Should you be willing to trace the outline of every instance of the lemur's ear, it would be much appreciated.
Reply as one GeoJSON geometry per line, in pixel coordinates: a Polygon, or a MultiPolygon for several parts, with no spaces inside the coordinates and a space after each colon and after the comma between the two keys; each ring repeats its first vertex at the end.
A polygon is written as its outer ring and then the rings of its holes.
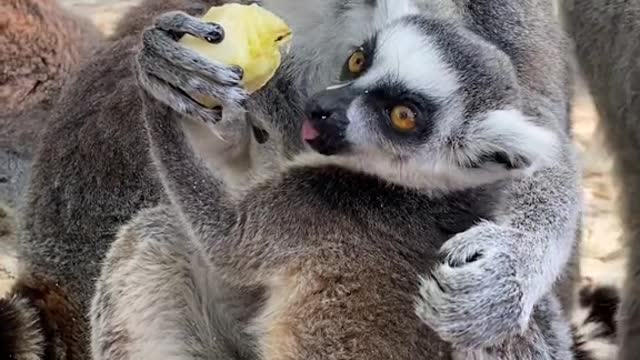
{"type": "Polygon", "coordinates": [[[522,171],[533,170],[547,164],[555,159],[558,148],[558,137],[552,130],[546,129],[534,123],[518,110],[498,110],[486,114],[484,118],[476,122],[468,135],[466,143],[473,144],[467,153],[468,167],[478,169],[514,171],[522,171]]]}

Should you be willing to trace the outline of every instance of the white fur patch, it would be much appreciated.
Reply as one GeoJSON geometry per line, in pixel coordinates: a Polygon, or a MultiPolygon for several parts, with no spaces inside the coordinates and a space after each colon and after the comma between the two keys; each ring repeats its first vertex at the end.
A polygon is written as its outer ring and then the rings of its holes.
{"type": "Polygon", "coordinates": [[[454,71],[444,59],[440,51],[429,39],[426,35],[421,33],[415,27],[398,24],[383,31],[379,34],[376,54],[372,67],[360,78],[355,83],[357,87],[367,88],[372,87],[379,83],[381,79],[388,78],[398,80],[408,88],[419,91],[433,98],[446,99],[455,93],[460,87],[457,76],[454,71]]]}
{"type": "Polygon", "coordinates": [[[559,139],[554,132],[536,125],[517,109],[490,111],[484,120],[478,121],[478,126],[472,137],[464,142],[480,152],[490,150],[501,150],[508,154],[515,154],[526,157],[532,161],[532,165],[528,170],[533,171],[542,167],[552,165],[557,158],[560,147],[559,139]]]}
{"type": "Polygon", "coordinates": [[[374,13],[374,23],[376,29],[381,29],[388,23],[392,21],[408,15],[418,14],[419,10],[413,1],[409,0],[377,0],[377,6],[374,13]]]}

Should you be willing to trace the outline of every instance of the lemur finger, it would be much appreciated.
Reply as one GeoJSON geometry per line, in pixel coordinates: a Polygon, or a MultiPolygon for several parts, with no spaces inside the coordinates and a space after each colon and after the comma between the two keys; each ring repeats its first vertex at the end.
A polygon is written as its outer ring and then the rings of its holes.
{"type": "Polygon", "coordinates": [[[165,31],[171,33],[181,36],[186,33],[198,38],[202,39],[211,43],[219,43],[225,38],[224,30],[221,25],[213,23],[204,22],[197,18],[180,11],[175,11],[163,14],[156,18],[154,23],[155,27],[165,31]]]}
{"type": "Polygon", "coordinates": [[[204,107],[177,89],[168,84],[163,80],[151,74],[139,70],[138,77],[140,84],[151,96],[167,105],[177,112],[202,121],[206,123],[216,123],[220,121],[222,117],[222,108],[217,108],[209,109],[204,107]]]}
{"type": "Polygon", "coordinates": [[[174,87],[183,92],[185,97],[196,100],[200,97],[216,99],[222,106],[230,108],[241,108],[244,101],[247,97],[246,93],[240,86],[231,86],[212,81],[197,74],[187,71],[177,71],[173,65],[164,59],[160,59],[143,51],[138,58],[138,62],[141,70],[164,81],[169,85],[174,87]]]}
{"type": "Polygon", "coordinates": [[[206,58],[176,42],[166,31],[156,28],[152,28],[146,30],[143,34],[143,50],[148,56],[166,60],[179,70],[180,69],[199,74],[208,78],[226,85],[240,85],[243,75],[243,71],[240,67],[234,66],[228,66],[206,58]]]}

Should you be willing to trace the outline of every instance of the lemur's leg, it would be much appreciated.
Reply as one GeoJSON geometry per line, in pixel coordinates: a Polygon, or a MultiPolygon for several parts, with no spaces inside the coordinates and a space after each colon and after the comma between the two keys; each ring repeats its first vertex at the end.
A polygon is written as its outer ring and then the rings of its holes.
{"type": "Polygon", "coordinates": [[[229,287],[222,284],[211,267],[181,226],[180,220],[169,206],[142,211],[132,222],[121,230],[105,260],[91,307],[92,353],[94,360],[162,359],[183,360],[229,360],[254,359],[250,338],[244,335],[242,320],[251,309],[252,292],[231,292],[229,287]]]}

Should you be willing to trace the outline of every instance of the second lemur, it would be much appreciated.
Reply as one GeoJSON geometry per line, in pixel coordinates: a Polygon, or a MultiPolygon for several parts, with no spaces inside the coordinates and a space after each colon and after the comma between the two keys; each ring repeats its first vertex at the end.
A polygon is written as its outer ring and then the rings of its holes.
{"type": "MultiPolygon", "coordinates": [[[[519,241],[540,247],[522,229],[511,230],[505,220],[502,201],[511,202],[513,184],[537,180],[536,175],[553,173],[575,187],[570,155],[562,152],[565,140],[548,125],[521,112],[522,96],[510,58],[493,45],[455,23],[414,16],[398,19],[354,51],[344,65],[343,83],[310,98],[301,136],[314,151],[302,155],[281,173],[270,176],[241,193],[230,191],[221,170],[207,165],[194,151],[184,127],[187,118],[163,103],[169,103],[182,110],[198,104],[184,95],[192,89],[177,89],[171,84],[192,52],[173,53],[174,70],[169,74],[152,60],[170,32],[187,32],[202,39],[217,28],[176,12],[158,20],[159,29],[147,30],[139,58],[139,77],[144,90],[145,116],[153,157],[173,206],[144,212],[122,231],[108,258],[92,309],[93,348],[96,358],[151,358],[167,353],[176,358],[204,356],[222,341],[207,327],[221,322],[216,308],[225,309],[225,292],[256,295],[250,315],[235,319],[233,310],[225,314],[234,324],[226,336],[245,338],[260,359],[398,359],[433,358],[571,359],[569,328],[551,288],[529,295],[528,282],[541,283],[540,274],[523,254],[520,245],[498,236],[505,230],[517,232],[519,241]],[[465,334],[440,322],[431,309],[438,308],[455,323],[467,306],[474,306],[479,320],[464,323],[470,331],[465,334]],[[417,311],[429,328],[418,319],[414,299],[419,290],[418,276],[428,274],[417,311]],[[484,235],[489,229],[494,236],[484,243],[464,234],[484,235]],[[431,280],[438,283],[440,293],[430,288],[431,280]],[[444,264],[439,261],[438,249],[444,249],[444,264]],[[398,55],[410,66],[399,67],[398,55]],[[501,305],[501,315],[491,315],[501,305]],[[454,345],[452,351],[441,338],[454,345]]],[[[211,80],[234,95],[222,100],[228,112],[238,108],[240,76],[229,69],[217,64],[220,74],[211,80]]],[[[220,121],[219,112],[186,112],[213,126],[220,121]]],[[[547,260],[547,266],[562,269],[562,259],[549,262],[544,252],[528,252],[532,261],[547,260]]],[[[250,346],[234,358],[254,358],[250,346]]],[[[556,244],[543,246],[559,251],[556,244]]],[[[537,196],[529,183],[530,196],[537,196]]]]}

